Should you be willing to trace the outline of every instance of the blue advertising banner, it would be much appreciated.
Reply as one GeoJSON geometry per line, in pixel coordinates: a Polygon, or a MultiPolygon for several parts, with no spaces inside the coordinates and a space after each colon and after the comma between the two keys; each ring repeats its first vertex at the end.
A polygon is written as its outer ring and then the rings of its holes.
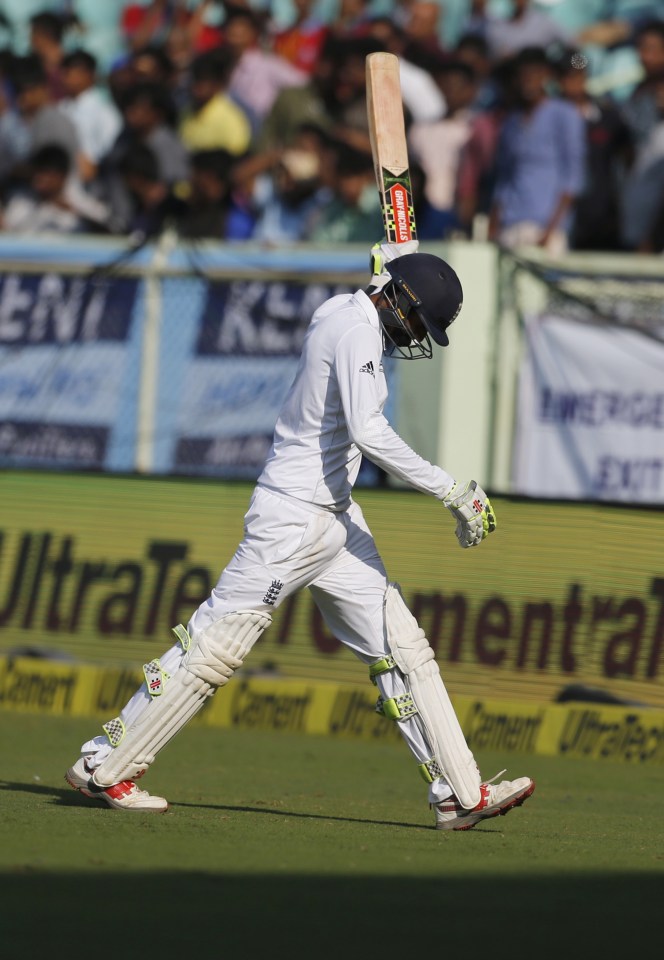
{"type": "MultiPolygon", "coordinates": [[[[284,279],[209,280],[196,274],[137,277],[22,273],[19,268],[0,275],[0,467],[32,467],[196,475],[256,479],[269,451],[278,411],[295,375],[306,330],[316,308],[331,296],[351,291],[355,286],[284,279]]],[[[386,363],[388,382],[394,387],[394,369],[386,363]]],[[[369,463],[363,473],[364,482],[372,482],[369,463]]],[[[393,397],[385,414],[391,416],[393,397]]]]}
{"type": "Polygon", "coordinates": [[[182,384],[177,413],[169,425],[164,419],[168,404],[160,404],[160,436],[173,430],[171,447],[166,464],[159,460],[159,466],[178,473],[219,475],[251,479],[257,476],[269,451],[278,411],[294,377],[304,337],[313,313],[328,297],[351,290],[349,286],[262,280],[211,282],[202,294],[194,339],[188,341],[188,360],[173,356],[171,328],[181,324],[177,295],[165,297],[175,315],[167,316],[162,369],[167,377],[169,368],[182,384]]]}
{"type": "Polygon", "coordinates": [[[130,355],[137,350],[131,336],[138,281],[126,278],[94,279],[53,274],[27,275],[12,272],[0,276],[0,465],[95,469],[130,469],[133,461],[133,440],[123,441],[124,451],[118,458],[116,433],[128,419],[135,423],[135,410],[126,410],[129,383],[136,368],[130,355]]]}
{"type": "Polygon", "coordinates": [[[210,283],[201,319],[196,351],[199,356],[270,356],[299,355],[309,322],[316,309],[325,301],[334,295],[349,292],[351,288],[346,285],[316,284],[298,284],[291,282],[255,281],[210,283]]]}
{"type": "Polygon", "coordinates": [[[92,279],[88,277],[70,277],[52,274],[22,276],[17,273],[0,274],[0,345],[31,346],[37,344],[65,344],[110,341],[122,342],[127,339],[137,281],[123,278],[92,279]]]}

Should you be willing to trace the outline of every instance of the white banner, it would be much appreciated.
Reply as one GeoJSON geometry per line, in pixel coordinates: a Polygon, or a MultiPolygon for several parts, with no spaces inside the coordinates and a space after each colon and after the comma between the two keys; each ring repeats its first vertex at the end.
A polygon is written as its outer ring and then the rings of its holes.
{"type": "Polygon", "coordinates": [[[664,503],[664,344],[633,331],[590,325],[545,314],[527,321],[526,350],[520,375],[514,477],[515,492],[533,496],[646,503],[664,503]]]}

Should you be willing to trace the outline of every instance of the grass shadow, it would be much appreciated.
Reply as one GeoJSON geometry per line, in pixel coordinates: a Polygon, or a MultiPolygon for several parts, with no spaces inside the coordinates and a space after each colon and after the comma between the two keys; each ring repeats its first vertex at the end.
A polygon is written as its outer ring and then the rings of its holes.
{"type": "Polygon", "coordinates": [[[543,958],[602,956],[606,958],[633,956],[645,948],[660,913],[663,879],[643,874],[544,877],[474,876],[450,881],[395,876],[255,875],[188,872],[31,874],[18,871],[0,873],[0,908],[3,954],[9,958],[58,952],[75,943],[98,959],[141,956],[145,951],[163,958],[177,958],[201,952],[231,960],[278,954],[319,960],[381,952],[484,956],[499,960],[527,955],[543,958]]]}
{"type": "MultiPolygon", "coordinates": [[[[182,802],[171,802],[168,807],[174,811],[189,808],[284,817],[300,819],[316,819],[331,821],[366,824],[429,831],[432,827],[418,823],[351,817],[347,817],[288,810],[283,808],[273,808],[263,805],[240,805],[182,802]]],[[[0,781],[0,791],[22,792],[41,796],[60,806],[72,807],[77,806],[104,806],[103,801],[91,800],[69,787],[62,788],[40,783],[0,781]]]]}

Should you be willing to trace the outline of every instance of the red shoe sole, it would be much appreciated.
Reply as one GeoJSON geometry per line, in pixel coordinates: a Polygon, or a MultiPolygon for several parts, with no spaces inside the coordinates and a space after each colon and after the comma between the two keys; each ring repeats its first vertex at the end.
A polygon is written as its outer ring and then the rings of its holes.
{"type": "MultiPolygon", "coordinates": [[[[79,792],[87,798],[95,801],[99,801],[107,805],[113,809],[119,809],[109,802],[103,794],[94,794],[84,788],[79,786],[69,778],[70,777],[65,773],[64,778],[70,787],[79,792]]],[[[169,804],[162,810],[150,810],[134,811],[136,812],[165,813],[169,808],[169,804]]]]}
{"type": "Polygon", "coordinates": [[[532,781],[530,786],[521,794],[509,801],[501,807],[491,812],[479,817],[471,823],[461,825],[452,829],[455,831],[460,831],[472,829],[483,820],[490,819],[496,816],[507,814],[509,811],[523,804],[533,793],[535,789],[535,781],[532,781]]]}
{"type": "Polygon", "coordinates": [[[94,795],[82,787],[78,786],[76,783],[71,780],[67,774],[65,774],[64,778],[67,783],[71,787],[75,790],[82,793],[86,798],[93,799],[98,799],[94,795]]]}

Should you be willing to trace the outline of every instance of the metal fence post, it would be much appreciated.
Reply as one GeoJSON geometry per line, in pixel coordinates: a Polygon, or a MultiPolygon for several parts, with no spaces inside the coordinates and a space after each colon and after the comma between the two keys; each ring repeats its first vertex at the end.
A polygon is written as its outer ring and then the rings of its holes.
{"type": "Polygon", "coordinates": [[[177,241],[174,231],[167,230],[159,238],[156,244],[154,255],[145,273],[145,309],[143,327],[137,421],[137,433],[135,467],[137,472],[149,474],[153,472],[157,398],[159,371],[159,358],[162,324],[162,294],[163,270],[177,241]]]}

